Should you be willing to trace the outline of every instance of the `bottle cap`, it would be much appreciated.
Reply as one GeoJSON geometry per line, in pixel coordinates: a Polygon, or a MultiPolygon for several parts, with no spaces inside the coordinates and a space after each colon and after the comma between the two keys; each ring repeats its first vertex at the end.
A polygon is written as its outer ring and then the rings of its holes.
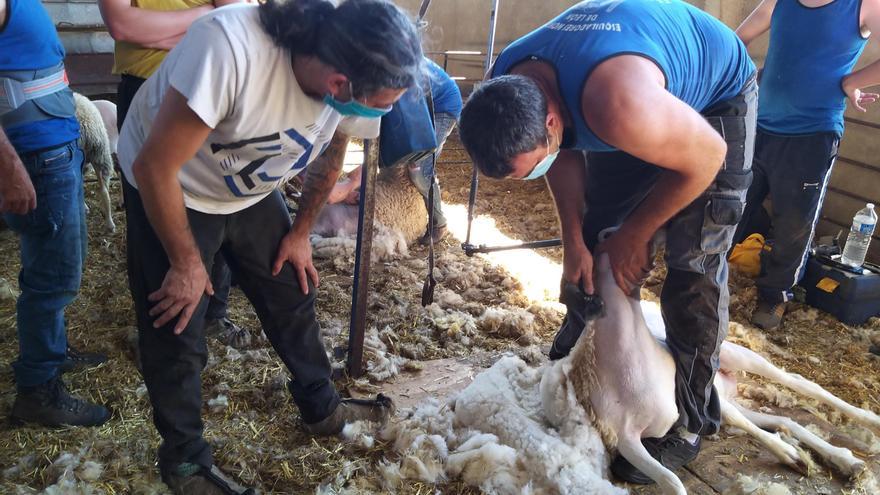
{"type": "Polygon", "coordinates": [[[875,207],[874,203],[867,203],[867,208],[872,209],[876,208],[875,207]]]}

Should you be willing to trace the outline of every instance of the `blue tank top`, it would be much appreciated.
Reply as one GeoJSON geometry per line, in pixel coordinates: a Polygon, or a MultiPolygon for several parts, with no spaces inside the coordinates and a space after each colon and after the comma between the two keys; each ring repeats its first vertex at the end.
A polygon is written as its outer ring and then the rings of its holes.
{"type": "Polygon", "coordinates": [[[592,70],[602,62],[614,56],[629,54],[641,55],[655,62],[665,75],[667,91],[699,111],[739,94],[756,69],[744,46],[732,30],[708,14],[679,0],[588,0],[576,4],[548,23],[508,46],[499,56],[492,70],[492,76],[507,74],[513,66],[527,59],[542,60],[554,66],[561,94],[574,119],[573,143],[569,138],[564,144],[570,148],[594,151],[611,151],[615,149],[602,141],[592,132],[582,116],[581,97],[583,87],[592,70]]]}
{"type": "Polygon", "coordinates": [[[763,129],[773,133],[790,135],[832,132],[842,135],[844,127],[843,117],[847,97],[841,88],[841,79],[849,74],[865,47],[867,40],[861,36],[860,15],[861,0],[835,0],[824,6],[813,8],[805,7],[797,0],[777,0],[771,19],[770,43],[760,86],[758,124],[763,129]]]}
{"type": "MultiPolygon", "coordinates": [[[[6,25],[0,32],[0,71],[16,71],[44,69],[55,66],[63,61],[65,54],[53,23],[40,0],[7,0],[7,14],[6,25]]],[[[25,153],[31,151],[48,148],[75,140],[79,137],[79,125],[74,117],[62,117],[21,124],[3,129],[18,153],[25,153]]]]}
{"type": "Polygon", "coordinates": [[[427,75],[429,79],[434,106],[435,113],[446,113],[454,116],[457,120],[461,113],[463,104],[460,91],[455,81],[436,63],[426,58],[427,70],[427,75]]]}

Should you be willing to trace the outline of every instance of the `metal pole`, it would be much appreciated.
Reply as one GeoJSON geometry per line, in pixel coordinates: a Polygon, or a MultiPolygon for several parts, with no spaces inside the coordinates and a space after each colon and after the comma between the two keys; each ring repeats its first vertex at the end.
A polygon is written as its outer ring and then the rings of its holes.
{"type": "MultiPolygon", "coordinates": [[[[489,32],[487,46],[487,55],[484,64],[484,74],[487,74],[491,66],[494,52],[494,47],[497,24],[497,12],[500,0],[492,0],[489,23],[489,32]]],[[[473,165],[471,189],[469,197],[468,214],[468,221],[466,239],[463,245],[466,249],[471,245],[471,234],[474,215],[476,197],[479,184],[478,170],[475,164],[473,165]]]]}
{"type": "Polygon", "coordinates": [[[550,239],[548,240],[534,241],[510,245],[494,246],[487,246],[483,244],[476,246],[468,246],[464,247],[465,254],[468,256],[472,256],[478,253],[488,253],[521,249],[537,249],[561,246],[562,244],[561,239],[550,239]]]}
{"type": "Polygon", "coordinates": [[[487,51],[487,55],[484,66],[484,72],[488,73],[488,71],[491,66],[494,53],[494,47],[497,23],[497,12],[500,0],[492,0],[492,5],[490,15],[490,24],[488,42],[487,51]]]}
{"type": "Polygon", "coordinates": [[[358,378],[363,375],[363,347],[366,327],[367,298],[368,294],[375,199],[374,193],[377,174],[379,155],[378,150],[379,146],[378,139],[365,140],[364,158],[359,205],[359,218],[352,298],[347,367],[349,377],[358,378]]]}

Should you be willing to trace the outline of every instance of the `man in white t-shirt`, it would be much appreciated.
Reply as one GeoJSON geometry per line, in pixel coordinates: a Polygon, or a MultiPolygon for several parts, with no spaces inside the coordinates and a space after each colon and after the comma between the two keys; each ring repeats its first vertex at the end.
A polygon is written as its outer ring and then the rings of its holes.
{"type": "Polygon", "coordinates": [[[288,385],[308,431],[317,434],[337,434],[345,423],[361,419],[383,421],[389,413],[391,402],[382,395],[374,401],[341,400],[330,380],[331,370],[315,316],[314,302],[318,276],[312,262],[308,235],[315,217],[340,173],[348,137],[376,138],[380,117],[418,77],[422,55],[415,28],[403,13],[386,0],[349,0],[336,7],[326,1],[295,1],[220,8],[197,21],[134,98],[118,142],[128,217],[128,270],[137,316],[144,377],[153,407],[155,424],[163,438],[158,461],[164,481],[177,493],[245,493],[214,468],[209,447],[202,436],[200,374],[207,357],[203,329],[206,297],[212,290],[208,275],[214,255],[220,250],[257,313],[267,336],[294,378],[288,385]],[[307,175],[299,213],[292,224],[277,186],[305,170],[307,175]]]}

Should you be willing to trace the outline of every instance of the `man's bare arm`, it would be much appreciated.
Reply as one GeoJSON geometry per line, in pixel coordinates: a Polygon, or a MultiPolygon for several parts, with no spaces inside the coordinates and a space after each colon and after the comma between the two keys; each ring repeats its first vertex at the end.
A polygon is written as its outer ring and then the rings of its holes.
{"type": "Polygon", "coordinates": [[[146,214],[170,261],[170,267],[159,290],[149,295],[148,299],[154,303],[149,315],[156,317],[154,324],[157,328],[177,318],[174,330],[177,335],[184,330],[200,299],[204,293],[212,294],[213,290],[198,247],[189,225],[182,188],[177,175],[187,161],[193,157],[211,130],[188,105],[185,97],[173,88],[169,88],[145,143],[135,160],[132,169],[146,214]]]}
{"type": "Polygon", "coordinates": [[[330,191],[340,175],[349,137],[337,130],[326,149],[321,156],[308,166],[302,195],[296,217],[290,230],[281,241],[271,273],[275,276],[280,274],[286,263],[293,267],[295,275],[304,294],[309,292],[309,281],[317,287],[319,283],[319,276],[313,263],[309,235],[319,212],[325,203],[330,191]]]}
{"type": "Polygon", "coordinates": [[[0,127],[0,213],[12,213],[22,215],[36,208],[36,195],[33,185],[27,172],[16,151],[8,139],[2,127],[0,127]]]}
{"type": "Polygon", "coordinates": [[[594,293],[592,274],[592,257],[585,245],[583,237],[583,219],[586,207],[585,196],[586,171],[583,155],[578,152],[563,149],[547,173],[546,177],[555,203],[560,222],[563,245],[563,277],[566,281],[581,285],[588,294],[594,293]]]}
{"type": "Polygon", "coordinates": [[[585,210],[585,166],[582,153],[568,150],[562,150],[547,173],[547,181],[555,202],[561,225],[563,242],[579,241],[583,243],[582,222],[585,210]]]}
{"type": "Polygon", "coordinates": [[[596,68],[585,86],[582,100],[584,117],[596,135],[610,145],[665,170],[645,199],[610,238],[598,246],[598,252],[608,253],[615,279],[624,293],[630,293],[645,277],[650,263],[648,249],[650,241],[658,229],[701,194],[710,185],[724,161],[727,148],[726,143],[701,115],[665,90],[663,74],[653,62],[639,56],[625,55],[610,59],[596,68]]]}
{"type": "MultiPolygon", "coordinates": [[[[858,70],[843,78],[841,86],[855,108],[864,112],[867,105],[874,102],[878,99],[878,95],[873,93],[864,93],[862,89],[880,84],[880,59],[858,70]]],[[[863,32],[869,35],[874,32],[880,32],[880,0],[863,0],[861,14],[862,18],[863,32]]]]}
{"type": "Polygon", "coordinates": [[[647,242],[656,231],[678,212],[693,201],[710,185],[724,161],[726,153],[726,143],[699,113],[664,89],[662,75],[654,64],[645,58],[627,55],[605,61],[594,71],[585,87],[584,109],[586,121],[596,135],[614,147],[666,170],[656,186],[638,209],[631,215],[628,229],[647,242]]]}
{"type": "Polygon", "coordinates": [[[736,33],[747,47],[754,39],[755,39],[770,29],[772,14],[776,4],[776,0],[763,0],[755,9],[741,24],[737,29],[736,33]]]}
{"type": "Polygon", "coordinates": [[[311,164],[307,167],[303,190],[298,211],[291,230],[291,235],[308,236],[313,226],[318,213],[325,203],[330,191],[340,176],[347,147],[349,140],[348,136],[337,131],[325,151],[311,164]]]}
{"type": "Polygon", "coordinates": [[[99,9],[113,40],[128,42],[151,48],[170,49],[196,19],[213,9],[213,5],[208,5],[173,11],[162,11],[146,9],[132,6],[130,0],[98,0],[99,9]]]}

